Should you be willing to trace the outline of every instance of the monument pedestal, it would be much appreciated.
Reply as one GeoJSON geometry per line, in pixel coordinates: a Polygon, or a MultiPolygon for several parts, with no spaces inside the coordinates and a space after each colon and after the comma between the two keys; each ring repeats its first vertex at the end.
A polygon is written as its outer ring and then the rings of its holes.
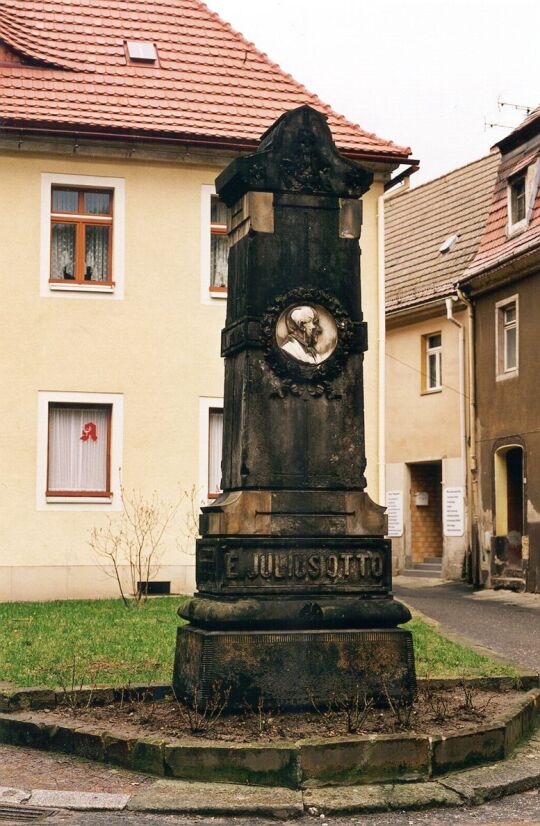
{"type": "Polygon", "coordinates": [[[389,698],[405,702],[412,701],[415,689],[413,645],[410,632],[401,629],[369,630],[364,629],[276,631],[210,631],[189,626],[178,628],[175,667],[175,693],[193,703],[196,697],[199,709],[228,694],[228,707],[232,710],[245,708],[246,703],[255,709],[262,700],[267,707],[283,709],[309,709],[315,705],[324,707],[335,702],[353,702],[371,697],[383,703],[389,698]]]}

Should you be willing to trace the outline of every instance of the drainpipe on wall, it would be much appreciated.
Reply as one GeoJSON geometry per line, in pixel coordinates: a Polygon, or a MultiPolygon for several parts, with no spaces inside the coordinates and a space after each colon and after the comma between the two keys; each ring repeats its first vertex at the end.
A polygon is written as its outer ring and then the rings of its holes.
{"type": "Polygon", "coordinates": [[[466,414],[466,395],[465,388],[466,384],[465,367],[465,339],[464,335],[465,329],[463,324],[456,319],[453,314],[453,305],[458,299],[457,295],[445,299],[447,319],[459,328],[458,349],[460,409],[460,434],[462,475],[463,483],[468,494],[467,499],[467,532],[470,544],[472,508],[471,495],[471,489],[468,483],[467,468],[467,447],[466,414]]]}
{"type": "Polygon", "coordinates": [[[378,239],[377,251],[378,259],[378,381],[379,386],[378,401],[378,464],[379,468],[378,479],[379,504],[385,506],[386,502],[385,486],[385,476],[386,472],[385,463],[385,239],[384,222],[385,218],[384,195],[380,195],[378,199],[377,233],[378,239]]]}
{"type": "MultiPolygon", "coordinates": [[[[468,340],[468,375],[469,419],[469,454],[470,494],[469,498],[470,502],[469,512],[470,528],[471,554],[474,547],[473,543],[472,528],[478,517],[477,504],[478,500],[477,491],[477,464],[476,441],[476,393],[475,370],[475,335],[474,312],[473,304],[460,288],[456,288],[457,297],[467,306],[468,340]]],[[[480,536],[477,536],[477,546],[478,559],[473,561],[477,566],[477,570],[471,570],[471,578],[474,584],[480,584],[480,559],[481,555],[480,542],[480,536]]]]}

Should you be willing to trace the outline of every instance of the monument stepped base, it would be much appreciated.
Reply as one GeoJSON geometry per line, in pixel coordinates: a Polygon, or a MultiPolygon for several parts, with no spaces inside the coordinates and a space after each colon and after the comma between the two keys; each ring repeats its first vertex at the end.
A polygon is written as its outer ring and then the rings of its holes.
{"type": "Polygon", "coordinates": [[[236,632],[208,631],[185,625],[178,630],[173,683],[177,696],[192,704],[196,701],[199,708],[229,694],[229,710],[244,708],[246,704],[256,707],[262,697],[266,706],[274,706],[284,710],[327,706],[336,700],[356,702],[373,695],[382,703],[389,697],[411,703],[415,688],[414,658],[411,632],[399,629],[366,630],[362,629],[282,631],[240,631],[236,632]]]}

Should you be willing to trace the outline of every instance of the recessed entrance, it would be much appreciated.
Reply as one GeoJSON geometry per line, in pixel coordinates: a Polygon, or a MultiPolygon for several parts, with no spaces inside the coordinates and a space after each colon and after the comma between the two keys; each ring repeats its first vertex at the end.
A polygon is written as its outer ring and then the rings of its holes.
{"type": "Polygon", "coordinates": [[[495,457],[496,536],[507,537],[507,563],[513,565],[521,563],[522,555],[522,538],[524,530],[523,461],[523,450],[521,446],[508,446],[498,450],[495,457]]]}
{"type": "Polygon", "coordinates": [[[442,503],[442,463],[437,461],[432,463],[418,463],[409,465],[411,485],[410,490],[411,536],[411,554],[413,564],[420,563],[430,560],[442,558],[443,548],[442,503]]]}

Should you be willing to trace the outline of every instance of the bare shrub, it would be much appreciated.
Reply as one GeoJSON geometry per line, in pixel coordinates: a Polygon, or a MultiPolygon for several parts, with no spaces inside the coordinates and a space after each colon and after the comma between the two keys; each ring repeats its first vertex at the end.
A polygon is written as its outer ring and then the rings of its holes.
{"type": "Polygon", "coordinates": [[[225,686],[219,681],[214,681],[209,698],[203,698],[201,686],[196,686],[190,703],[186,698],[179,698],[173,688],[173,699],[177,706],[182,722],[188,725],[191,734],[203,734],[208,732],[217,722],[228,705],[231,690],[231,686],[225,686]]]}
{"type": "Polygon", "coordinates": [[[144,586],[157,575],[164,550],[164,541],[165,535],[181,503],[172,504],[161,501],[155,491],[149,499],[137,491],[128,492],[121,486],[121,512],[117,515],[107,517],[107,526],[100,528],[93,527],[90,535],[89,544],[94,552],[104,563],[102,567],[105,573],[116,580],[123,603],[127,608],[131,604],[139,605],[147,600],[147,590],[144,586]],[[123,571],[127,571],[127,587],[124,583],[123,571]]]}

